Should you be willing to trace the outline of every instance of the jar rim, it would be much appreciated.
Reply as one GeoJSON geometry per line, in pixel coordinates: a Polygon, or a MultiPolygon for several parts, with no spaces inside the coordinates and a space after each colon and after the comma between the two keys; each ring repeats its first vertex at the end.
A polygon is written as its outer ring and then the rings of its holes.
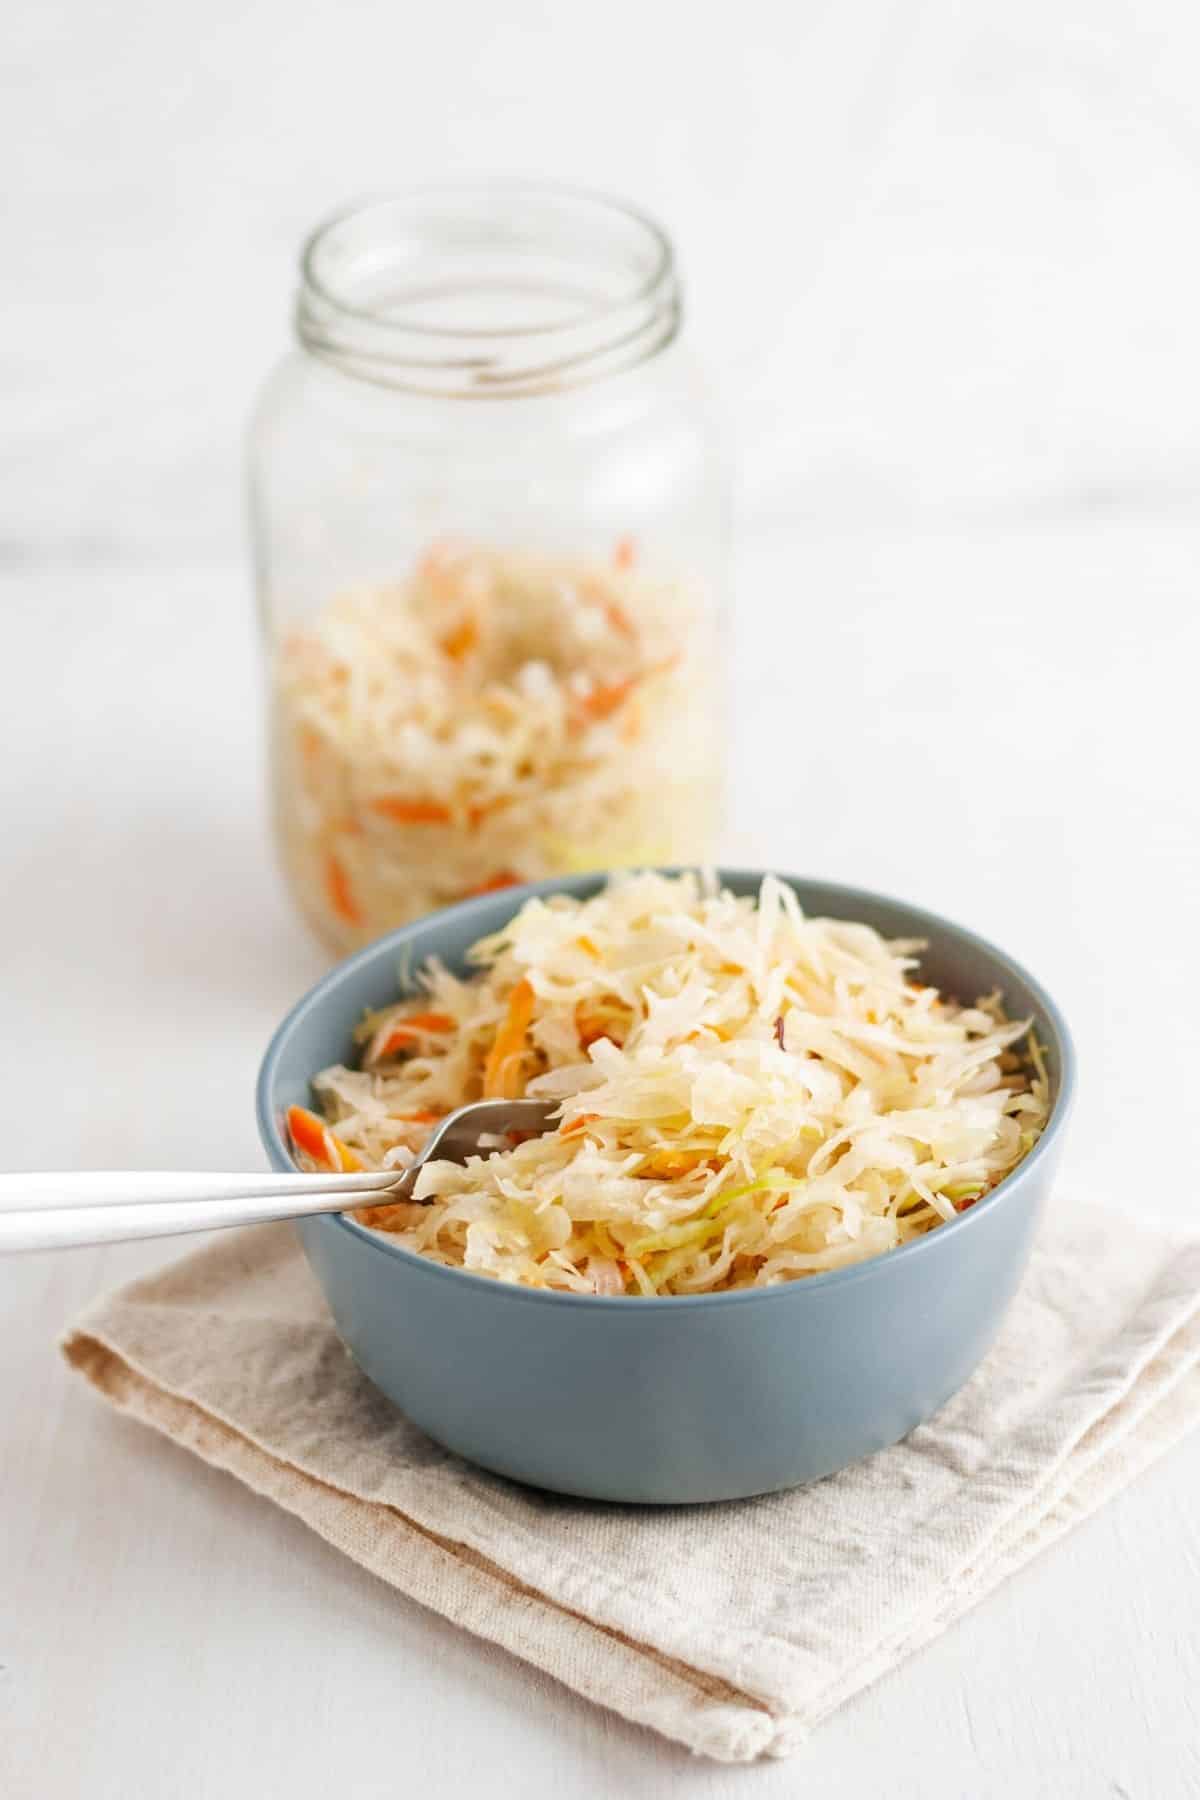
{"type": "Polygon", "coordinates": [[[489,178],[485,180],[418,184],[358,200],[329,215],[310,233],[302,248],[296,324],[302,347],[346,372],[380,384],[455,397],[530,394],[573,386],[634,365],[665,347],[678,332],[682,307],[673,247],[666,231],[651,215],[625,201],[597,190],[534,180],[489,178]],[[529,302],[570,299],[569,309],[541,318],[510,318],[501,323],[422,316],[421,305],[463,298],[473,285],[462,275],[423,288],[410,285],[423,265],[484,252],[516,259],[559,256],[571,280],[565,288],[549,280],[476,281],[475,293],[526,291],[529,302]],[[375,284],[388,279],[402,284],[377,291],[375,284]],[[579,253],[595,233],[594,252],[579,253]],[[529,361],[530,345],[543,359],[529,361]]]}

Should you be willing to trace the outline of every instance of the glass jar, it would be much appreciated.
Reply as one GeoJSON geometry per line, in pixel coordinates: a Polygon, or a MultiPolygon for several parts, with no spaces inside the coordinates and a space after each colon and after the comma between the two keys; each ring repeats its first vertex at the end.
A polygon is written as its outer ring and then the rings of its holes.
{"type": "Polygon", "coordinates": [[[315,231],[304,252],[297,318],[299,345],[267,381],[253,429],[251,468],[257,575],[269,650],[273,808],[283,865],[303,912],[331,948],[344,951],[418,915],[481,890],[583,868],[703,860],[713,853],[723,769],[719,624],[727,576],[727,485],[703,391],[679,344],[681,296],[670,242],[653,221],[610,199],[535,184],[419,190],[345,211],[315,231]]]}

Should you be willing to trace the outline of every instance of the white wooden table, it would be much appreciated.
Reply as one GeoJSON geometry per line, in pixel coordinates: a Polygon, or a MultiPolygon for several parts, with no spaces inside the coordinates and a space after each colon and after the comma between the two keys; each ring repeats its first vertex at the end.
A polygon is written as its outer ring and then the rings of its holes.
{"type": "MultiPolygon", "coordinates": [[[[1200,1779],[1197,1751],[1198,1438],[939,1643],[828,1725],[796,1763],[748,1772],[708,1768],[605,1716],[393,1595],[262,1501],[103,1409],[57,1363],[53,1337],[88,1295],[171,1251],[165,1246],[15,1259],[0,1268],[0,1791],[10,1800],[283,1794],[451,1794],[473,1786],[511,1795],[688,1790],[911,1795],[1174,1795],[1200,1779]]],[[[1193,601],[1200,531],[1143,523],[988,532],[763,536],[742,558],[743,591],[794,591],[796,601],[748,610],[738,634],[739,741],[729,853],[911,893],[1001,938],[1052,982],[1078,1029],[1085,1078],[1066,1180],[1140,1205],[1191,1210],[1195,1188],[1171,1141],[1194,1114],[1200,991],[1188,958],[1200,884],[1195,808],[1186,778],[1200,637],[1193,601]],[[818,641],[842,652],[849,699],[802,672],[818,641]],[[1087,595],[1089,628],[1081,634],[1071,594],[1087,595]]],[[[0,590],[25,670],[56,670],[55,706],[35,677],[10,692],[5,763],[5,1159],[12,1164],[258,1165],[250,1096],[256,1061],[277,1014],[321,966],[277,889],[262,831],[255,666],[239,567],[11,575],[0,590]]]]}
{"type": "MultiPolygon", "coordinates": [[[[351,0],[336,14],[216,0],[196,15],[29,0],[0,128],[12,179],[0,332],[6,462],[0,494],[0,1043],[3,1164],[234,1167],[259,1161],[250,1100],[256,1062],[276,1017],[322,967],[275,881],[263,820],[256,652],[237,526],[237,438],[252,383],[282,338],[289,249],[311,215],[364,187],[457,168],[547,171],[640,194],[677,224],[694,282],[696,339],[722,374],[743,433],[744,515],[735,646],[737,744],[728,858],[829,875],[911,896],[999,938],[1050,982],[1077,1029],[1084,1080],[1064,1182],[1155,1211],[1194,1214],[1200,868],[1195,787],[1200,636],[1200,333],[1194,73],[1200,14],[1182,4],[928,8],[739,8],[736,43],[629,0],[598,10],[461,0],[415,19],[351,0]]],[[[1200,1440],[1189,1443],[938,1643],[829,1723],[796,1761],[741,1771],[708,1766],[610,1718],[402,1600],[237,1485],[106,1411],[59,1365],[53,1339],[88,1296],[173,1252],[164,1246],[16,1260],[0,1267],[0,1794],[7,1800],[241,1800],[241,1796],[732,1794],[1162,1800],[1200,1792],[1200,1440]]]]}

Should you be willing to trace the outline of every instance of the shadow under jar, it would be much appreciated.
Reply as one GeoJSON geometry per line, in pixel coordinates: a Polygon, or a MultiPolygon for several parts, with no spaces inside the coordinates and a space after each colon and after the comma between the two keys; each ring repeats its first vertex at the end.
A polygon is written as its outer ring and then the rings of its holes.
{"type": "Polygon", "coordinates": [[[283,865],[300,908],[328,946],[341,953],[427,912],[490,888],[598,867],[702,861],[714,852],[725,754],[719,634],[728,558],[726,478],[703,389],[679,342],[681,299],[671,244],[655,223],[617,201],[551,187],[505,184],[415,191],[348,210],[317,230],[304,251],[297,319],[299,346],[267,381],[253,429],[251,475],[259,592],[269,651],[273,809],[283,865]]]}

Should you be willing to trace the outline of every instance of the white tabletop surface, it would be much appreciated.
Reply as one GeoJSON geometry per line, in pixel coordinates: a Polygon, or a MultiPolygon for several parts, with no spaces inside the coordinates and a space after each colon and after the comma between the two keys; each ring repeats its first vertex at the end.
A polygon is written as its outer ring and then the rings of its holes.
{"type": "MultiPolygon", "coordinates": [[[[252,1076],[272,1022],[323,966],[275,879],[261,800],[259,674],[238,520],[238,437],[253,383],[284,338],[290,248],[310,216],[355,190],[461,168],[554,173],[639,194],[677,224],[693,281],[696,342],[720,374],[741,441],[742,511],[735,633],[736,739],[728,857],[884,887],[970,922],[1043,974],[1076,1026],[1084,1081],[1063,1183],[1137,1207],[1192,1217],[1200,988],[1196,972],[1200,487],[1200,135],[1192,96],[1200,23],[1184,5],[1016,3],[969,24],[958,7],[739,8],[737,44],[685,35],[673,8],[458,4],[420,13],[209,4],[202,27],[148,3],[112,11],[56,2],[24,11],[0,134],[11,171],[0,340],[5,386],[0,749],[3,1162],[11,1166],[256,1166],[252,1076]]],[[[1200,1439],[1186,1444],[932,1647],[831,1720],[793,1762],[735,1771],[704,1764],[588,1705],[397,1596],[261,1500],[103,1408],[59,1365],[54,1336],[88,1297],[167,1254],[161,1246],[16,1259],[0,1268],[0,1793],[8,1800],[514,1794],[1146,1797],[1200,1793],[1200,1439]]]]}

